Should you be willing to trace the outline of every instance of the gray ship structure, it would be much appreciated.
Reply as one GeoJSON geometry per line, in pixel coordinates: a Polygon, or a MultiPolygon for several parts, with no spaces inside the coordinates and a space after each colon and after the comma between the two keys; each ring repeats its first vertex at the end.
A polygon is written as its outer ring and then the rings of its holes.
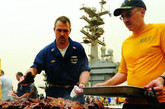
{"type": "Polygon", "coordinates": [[[86,21],[88,23],[79,31],[85,35],[83,38],[83,42],[81,43],[87,44],[90,46],[90,50],[91,50],[89,55],[89,64],[91,68],[90,77],[89,86],[92,86],[96,84],[104,81],[114,76],[117,71],[119,63],[115,63],[113,60],[113,50],[111,49],[106,50],[106,45],[104,42],[104,37],[102,41],[100,39],[104,32],[103,26],[104,24],[103,18],[100,17],[102,16],[110,13],[110,11],[108,11],[104,10],[103,5],[107,3],[105,2],[107,1],[101,0],[100,4],[101,6],[101,11],[99,12],[97,12],[96,8],[85,7],[84,4],[80,10],[84,10],[83,11],[88,14],[85,17],[84,15],[79,19],[82,19],[86,21]],[[100,48],[101,52],[101,56],[97,55],[99,54],[99,45],[101,46],[100,48]],[[107,54],[106,52],[107,50],[107,54]]]}

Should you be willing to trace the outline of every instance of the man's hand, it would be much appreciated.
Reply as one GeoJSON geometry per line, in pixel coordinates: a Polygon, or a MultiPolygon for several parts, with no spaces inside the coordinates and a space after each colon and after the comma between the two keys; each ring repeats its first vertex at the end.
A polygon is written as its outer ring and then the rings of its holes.
{"type": "Polygon", "coordinates": [[[24,80],[23,80],[18,84],[27,84],[35,82],[34,81],[34,76],[35,78],[34,74],[33,76],[31,72],[27,72],[25,76],[24,75],[24,80]]]}
{"type": "Polygon", "coordinates": [[[83,83],[80,83],[79,86],[79,88],[83,88],[87,86],[83,83]]]}
{"type": "Polygon", "coordinates": [[[163,90],[163,87],[164,81],[161,77],[157,77],[159,78],[155,79],[145,86],[144,88],[148,90],[149,91],[153,90],[152,89],[151,87],[153,86],[154,90],[158,93],[156,94],[161,94],[163,90]]]}
{"type": "Polygon", "coordinates": [[[79,84],[79,87],[74,88],[75,93],[77,94],[81,94],[85,91],[83,91],[83,87],[85,87],[85,84],[79,84]]]}
{"type": "Polygon", "coordinates": [[[17,94],[12,92],[9,92],[9,95],[13,97],[17,97],[17,94]]]}
{"type": "Polygon", "coordinates": [[[84,92],[83,89],[76,85],[75,85],[70,94],[70,95],[72,98],[77,96],[78,95],[83,93],[84,92]]]}
{"type": "Polygon", "coordinates": [[[83,89],[85,86],[85,84],[84,83],[80,83],[79,85],[80,86],[75,89],[74,90],[76,94],[82,94],[84,92],[83,89]]]}

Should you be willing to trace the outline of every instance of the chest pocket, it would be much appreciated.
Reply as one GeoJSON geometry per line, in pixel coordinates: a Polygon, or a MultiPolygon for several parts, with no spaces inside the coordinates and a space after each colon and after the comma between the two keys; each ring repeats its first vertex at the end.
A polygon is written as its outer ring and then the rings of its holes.
{"type": "Polygon", "coordinates": [[[54,64],[52,65],[56,64],[56,60],[55,59],[51,59],[53,60],[50,60],[50,64],[54,64]]]}
{"type": "Polygon", "coordinates": [[[53,67],[57,67],[55,66],[59,63],[56,63],[59,61],[55,58],[50,56],[47,60],[46,62],[47,64],[46,65],[47,69],[49,69],[53,67]]]}

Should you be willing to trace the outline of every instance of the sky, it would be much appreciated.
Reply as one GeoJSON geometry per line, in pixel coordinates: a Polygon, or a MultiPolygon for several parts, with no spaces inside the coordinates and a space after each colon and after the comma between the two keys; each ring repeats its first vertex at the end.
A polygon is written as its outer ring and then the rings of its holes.
{"type": "MultiPolygon", "coordinates": [[[[86,15],[85,11],[79,9],[83,6],[82,5],[90,7],[96,7],[99,12],[100,8],[99,2],[102,0],[0,0],[0,49],[1,67],[5,72],[5,74],[11,78],[13,82],[14,89],[18,88],[17,87],[17,83],[15,75],[18,71],[25,73],[29,68],[32,64],[37,53],[44,47],[55,40],[55,37],[53,29],[55,19],[60,16],[64,15],[70,18],[72,26],[72,31],[70,35],[71,38],[76,41],[81,42],[84,36],[80,31],[81,28],[87,24],[83,19],[80,19],[81,16],[86,15]]],[[[105,23],[103,27],[105,32],[103,35],[106,45],[106,49],[113,49],[114,62],[119,62],[121,58],[121,49],[122,43],[131,33],[124,25],[122,21],[117,17],[113,17],[113,11],[120,6],[123,0],[105,0],[108,2],[104,6],[104,10],[109,10],[112,14],[111,18],[108,14],[103,16],[105,23]]],[[[146,23],[165,23],[165,13],[164,15],[165,8],[164,3],[165,5],[165,0],[144,0],[147,7],[145,18],[146,23]]],[[[40,84],[44,84],[42,75],[37,75],[35,81],[37,88],[40,84]]],[[[83,44],[86,51],[87,55],[89,54],[89,46],[83,44]]],[[[42,91],[44,90],[38,89],[42,91]]]]}

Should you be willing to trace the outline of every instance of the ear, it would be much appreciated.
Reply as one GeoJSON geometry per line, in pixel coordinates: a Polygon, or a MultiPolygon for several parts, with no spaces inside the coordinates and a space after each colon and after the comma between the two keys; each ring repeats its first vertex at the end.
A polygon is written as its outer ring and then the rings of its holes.
{"type": "Polygon", "coordinates": [[[55,33],[55,26],[53,29],[55,33]]]}
{"type": "Polygon", "coordinates": [[[142,17],[144,17],[146,10],[143,8],[141,8],[141,13],[142,17]]]}

